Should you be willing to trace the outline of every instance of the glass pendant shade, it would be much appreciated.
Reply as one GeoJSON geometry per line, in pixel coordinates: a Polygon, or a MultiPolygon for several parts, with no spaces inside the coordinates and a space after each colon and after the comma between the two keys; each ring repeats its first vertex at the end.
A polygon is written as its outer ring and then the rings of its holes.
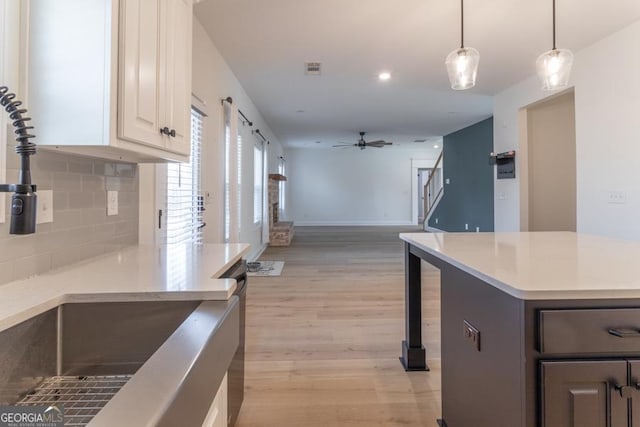
{"type": "Polygon", "coordinates": [[[573,61],[573,55],[571,51],[566,49],[553,49],[539,56],[536,62],[537,73],[543,88],[541,89],[549,91],[565,88],[569,85],[569,79],[573,61]]]}
{"type": "Polygon", "coordinates": [[[446,65],[452,90],[463,90],[471,88],[475,86],[480,56],[476,49],[469,47],[465,47],[452,51],[446,58],[446,65]]]}

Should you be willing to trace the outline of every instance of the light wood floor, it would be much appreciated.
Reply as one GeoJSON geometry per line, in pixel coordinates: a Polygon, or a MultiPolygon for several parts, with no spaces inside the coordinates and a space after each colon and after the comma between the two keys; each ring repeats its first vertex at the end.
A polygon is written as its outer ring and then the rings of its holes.
{"type": "Polygon", "coordinates": [[[423,263],[423,326],[430,372],[404,372],[398,359],[404,334],[404,291],[403,248],[397,233],[416,229],[381,227],[298,227],[292,246],[285,248],[269,248],[260,259],[267,260],[285,260],[285,265],[282,277],[250,278],[247,302],[246,395],[237,426],[244,427],[424,426],[434,427],[440,415],[440,335],[439,271],[423,263]]]}

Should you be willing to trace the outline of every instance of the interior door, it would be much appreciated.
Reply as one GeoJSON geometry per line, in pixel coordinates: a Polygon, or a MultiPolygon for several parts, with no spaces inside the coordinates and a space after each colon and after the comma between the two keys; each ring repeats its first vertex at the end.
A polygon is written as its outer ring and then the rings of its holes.
{"type": "Polygon", "coordinates": [[[621,389],[617,387],[627,386],[627,361],[561,361],[557,362],[542,362],[542,427],[628,427],[628,388],[621,389]]]}
{"type": "Polygon", "coordinates": [[[425,203],[425,191],[424,187],[428,181],[430,172],[430,169],[418,169],[418,196],[419,200],[418,207],[418,216],[419,220],[424,220],[425,211],[424,207],[425,203]]]}

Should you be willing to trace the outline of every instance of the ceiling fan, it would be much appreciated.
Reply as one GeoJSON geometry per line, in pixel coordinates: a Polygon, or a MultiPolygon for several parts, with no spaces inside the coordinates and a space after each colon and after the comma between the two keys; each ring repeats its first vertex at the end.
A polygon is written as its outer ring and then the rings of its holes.
{"type": "Polygon", "coordinates": [[[366,142],[364,139],[365,132],[359,132],[360,138],[356,144],[343,144],[333,145],[333,147],[350,147],[354,146],[359,148],[363,150],[367,147],[381,148],[384,146],[393,144],[392,142],[388,142],[381,140],[366,142]]]}

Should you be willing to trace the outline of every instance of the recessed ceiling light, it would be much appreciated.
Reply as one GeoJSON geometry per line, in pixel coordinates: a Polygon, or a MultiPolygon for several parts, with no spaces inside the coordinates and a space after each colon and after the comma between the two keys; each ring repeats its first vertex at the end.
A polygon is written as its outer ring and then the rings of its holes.
{"type": "Polygon", "coordinates": [[[378,76],[379,80],[382,81],[387,81],[391,79],[391,73],[387,72],[381,72],[378,76]]]}
{"type": "Polygon", "coordinates": [[[438,144],[434,144],[433,147],[434,149],[438,149],[439,147],[439,145],[438,144]]]}

